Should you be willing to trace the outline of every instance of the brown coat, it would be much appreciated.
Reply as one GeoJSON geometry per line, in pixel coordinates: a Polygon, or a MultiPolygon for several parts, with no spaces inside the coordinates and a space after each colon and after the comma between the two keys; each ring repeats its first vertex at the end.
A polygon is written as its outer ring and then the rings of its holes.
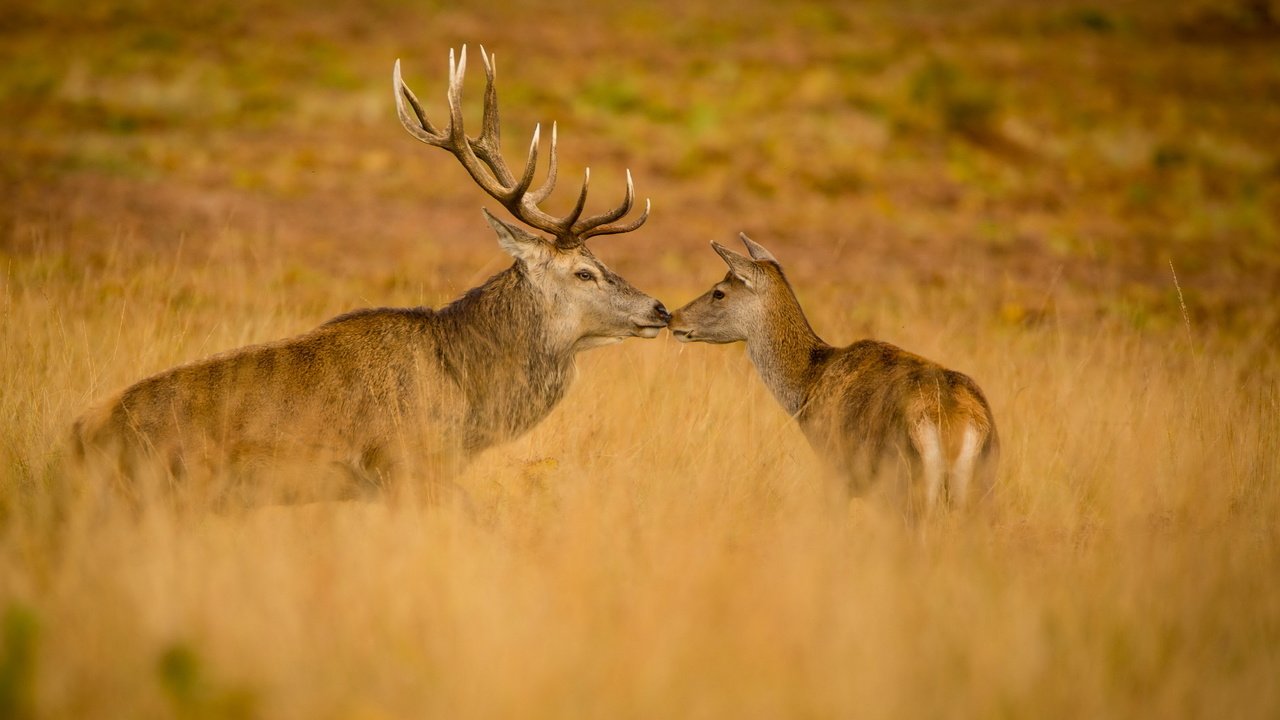
{"type": "Polygon", "coordinates": [[[766,249],[742,235],[751,258],[712,244],[731,269],[724,279],[706,293],[673,313],[669,328],[679,340],[718,343],[743,342],[759,374],[781,404],[796,419],[812,446],[844,476],[852,493],[862,493],[875,489],[897,497],[909,510],[933,508],[947,494],[952,504],[963,505],[969,500],[971,480],[978,479],[977,493],[985,497],[993,486],[999,443],[992,412],[978,385],[967,376],[889,344],[866,339],[842,348],[831,347],[814,333],[779,263],[766,249]]]}

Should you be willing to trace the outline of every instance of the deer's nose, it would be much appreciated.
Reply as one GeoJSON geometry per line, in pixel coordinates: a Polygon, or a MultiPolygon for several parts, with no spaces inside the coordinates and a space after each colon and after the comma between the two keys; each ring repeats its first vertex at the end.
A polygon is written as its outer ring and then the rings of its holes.
{"type": "Polygon", "coordinates": [[[659,318],[665,323],[669,322],[671,318],[671,314],[670,313],[661,302],[655,302],[654,309],[659,318]]]}

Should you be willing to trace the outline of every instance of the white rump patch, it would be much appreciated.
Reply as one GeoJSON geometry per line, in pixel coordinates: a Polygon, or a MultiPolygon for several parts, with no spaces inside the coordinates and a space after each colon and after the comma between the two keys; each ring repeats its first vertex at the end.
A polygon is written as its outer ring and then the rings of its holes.
{"type": "Polygon", "coordinates": [[[936,425],[931,421],[926,419],[915,427],[915,439],[921,455],[923,476],[925,488],[926,511],[931,512],[936,508],[942,489],[945,470],[940,434],[936,425]]]}
{"type": "Polygon", "coordinates": [[[982,438],[978,428],[973,425],[967,425],[965,429],[960,450],[954,464],[949,490],[952,504],[958,507],[963,507],[966,503],[973,476],[982,438]]]}

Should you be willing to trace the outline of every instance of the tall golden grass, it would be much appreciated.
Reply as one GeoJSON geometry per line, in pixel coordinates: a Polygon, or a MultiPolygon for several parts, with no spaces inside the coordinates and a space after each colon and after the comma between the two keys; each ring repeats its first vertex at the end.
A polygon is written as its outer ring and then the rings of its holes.
{"type": "MultiPolygon", "coordinates": [[[[739,347],[680,347],[667,337],[594,351],[581,358],[579,382],[552,416],[526,438],[489,452],[462,478],[475,510],[407,502],[328,504],[181,517],[159,507],[127,518],[54,508],[47,490],[62,478],[59,457],[68,422],[95,397],[172,364],[225,348],[299,332],[356,303],[441,303],[446,293],[399,287],[387,293],[350,278],[301,279],[271,263],[233,262],[183,268],[139,254],[105,252],[96,263],[73,263],[54,251],[6,258],[0,357],[3,483],[0,490],[0,710],[17,717],[270,717],[274,718],[1112,716],[1275,717],[1280,702],[1280,366],[1266,337],[1225,339],[1206,327],[1143,331],[1117,322],[1047,315],[1038,325],[1012,325],[993,312],[983,289],[950,285],[870,298],[848,287],[800,288],[816,327],[830,342],[849,342],[859,327],[975,376],[990,395],[1004,443],[999,492],[989,517],[947,518],[914,531],[878,507],[841,501],[795,427],[759,382],[739,347]]],[[[690,284],[646,288],[674,305],[702,289],[690,284]]],[[[424,249],[418,267],[430,277],[435,259],[424,249]]]]}
{"type": "MultiPolygon", "coordinates": [[[[0,591],[0,718],[840,717],[1280,717],[1280,400],[1279,217],[1276,1],[958,3],[720,2],[685,0],[647,5],[578,2],[317,3],[8,0],[0,6],[0,591]],[[396,56],[433,114],[444,108],[445,51],[468,41],[498,52],[508,154],[517,155],[534,122],[560,121],[564,210],[584,164],[598,169],[593,198],[617,197],[624,166],[654,203],[654,218],[631,239],[600,239],[592,248],[638,287],[677,307],[724,271],[704,242],[746,230],[781,257],[820,335],[837,344],[871,334],[974,376],[992,401],[1004,446],[999,491],[988,516],[944,518],[914,531],[882,508],[841,500],[798,432],[758,381],[739,347],[678,346],[666,337],[589,352],[569,398],[528,437],[488,452],[460,479],[475,507],[378,501],[180,515],[156,506],[135,518],[62,503],[64,442],[71,420],[97,398],[157,371],[225,349],[292,335],[357,306],[441,304],[503,266],[476,208],[481,194],[444,155],[413,143],[395,123],[388,79],[396,56]]],[[[467,112],[478,112],[481,85],[473,67],[467,112]]]]}

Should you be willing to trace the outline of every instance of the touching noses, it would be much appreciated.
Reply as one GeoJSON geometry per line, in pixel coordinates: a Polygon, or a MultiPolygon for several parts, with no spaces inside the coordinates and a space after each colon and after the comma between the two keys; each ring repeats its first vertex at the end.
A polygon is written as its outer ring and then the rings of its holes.
{"type": "Polygon", "coordinates": [[[671,314],[660,301],[655,301],[654,306],[654,310],[657,316],[661,319],[664,324],[668,324],[672,318],[671,314]]]}

